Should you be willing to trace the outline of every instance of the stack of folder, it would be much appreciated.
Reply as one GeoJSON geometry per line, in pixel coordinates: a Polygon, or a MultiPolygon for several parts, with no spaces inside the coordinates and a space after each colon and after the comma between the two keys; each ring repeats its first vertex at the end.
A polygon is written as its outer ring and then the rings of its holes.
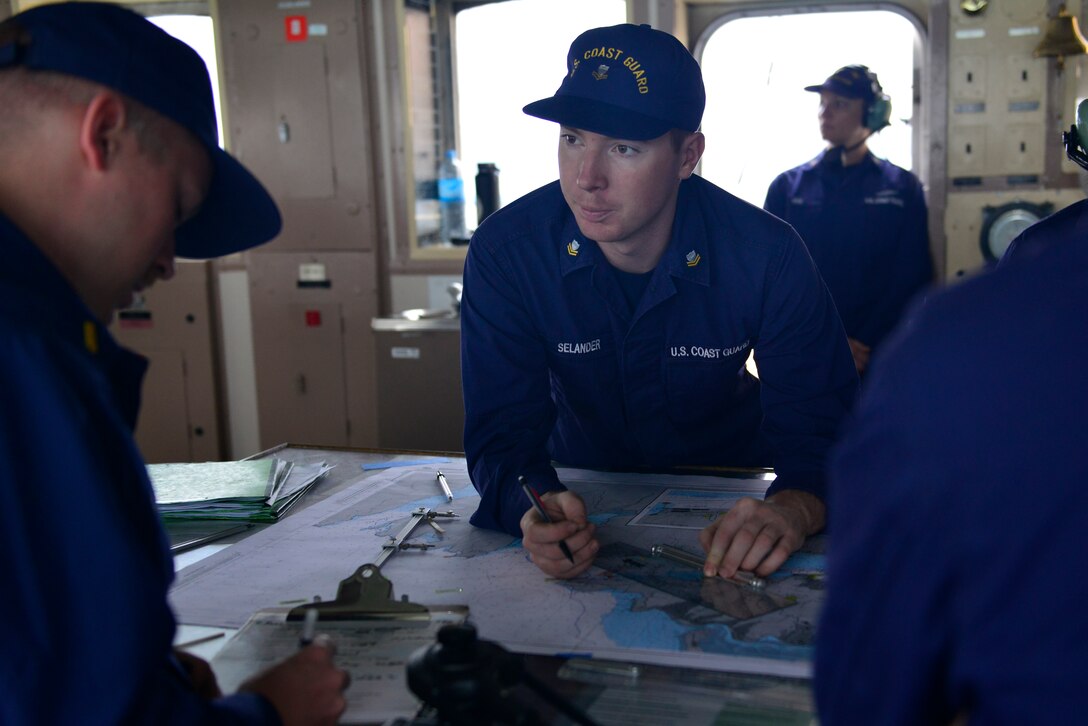
{"type": "Polygon", "coordinates": [[[279,458],[223,462],[160,464],[149,465],[148,469],[160,514],[164,522],[200,520],[231,520],[249,522],[273,522],[283,515],[317,482],[332,468],[323,462],[297,465],[279,458]]]}

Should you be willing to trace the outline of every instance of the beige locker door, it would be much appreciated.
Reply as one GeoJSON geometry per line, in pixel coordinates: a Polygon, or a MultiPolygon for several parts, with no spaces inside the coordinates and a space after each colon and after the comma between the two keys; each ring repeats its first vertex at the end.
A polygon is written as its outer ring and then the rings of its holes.
{"type": "Polygon", "coordinates": [[[177,261],[175,278],[160,282],[143,292],[143,300],[116,315],[110,330],[119,343],[149,358],[150,366],[144,382],[141,410],[135,433],[136,439],[146,459],[152,463],[220,460],[223,449],[220,433],[218,374],[210,274],[210,263],[202,261],[177,261]]]}
{"type": "Polygon", "coordinates": [[[374,256],[367,253],[260,253],[246,255],[249,273],[261,445],[267,448],[285,442],[339,446],[370,447],[377,446],[377,421],[374,408],[375,388],[373,336],[369,325],[376,312],[374,256]],[[321,271],[312,279],[314,267],[321,271]]]}
{"type": "Polygon", "coordinates": [[[193,460],[190,444],[190,429],[186,398],[184,357],[180,350],[148,350],[140,352],[149,359],[150,365],[144,381],[141,410],[134,436],[147,463],[189,462],[193,460]]]}
{"type": "Polygon", "coordinates": [[[337,303],[313,304],[292,303],[286,306],[284,319],[279,323],[271,351],[266,346],[257,364],[263,387],[278,390],[280,395],[263,397],[260,402],[261,440],[267,446],[285,442],[329,446],[348,446],[347,415],[341,305],[337,303]]]}

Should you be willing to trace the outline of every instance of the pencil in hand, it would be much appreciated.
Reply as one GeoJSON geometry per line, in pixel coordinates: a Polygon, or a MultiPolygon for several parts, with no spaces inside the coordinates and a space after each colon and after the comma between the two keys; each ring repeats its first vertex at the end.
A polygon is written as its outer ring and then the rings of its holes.
{"type": "Polygon", "coordinates": [[[319,612],[315,607],[307,608],[304,618],[302,629],[300,634],[299,643],[299,648],[305,648],[313,643],[316,635],[316,628],[319,612]]]}
{"type": "MultiPolygon", "coordinates": [[[[540,517],[544,523],[552,523],[552,520],[546,512],[539,495],[526,480],[524,476],[522,475],[517,478],[521,486],[532,506],[540,517]]],[[[575,563],[572,553],[565,540],[559,540],[558,546],[567,559],[573,564],[575,563]]]]}

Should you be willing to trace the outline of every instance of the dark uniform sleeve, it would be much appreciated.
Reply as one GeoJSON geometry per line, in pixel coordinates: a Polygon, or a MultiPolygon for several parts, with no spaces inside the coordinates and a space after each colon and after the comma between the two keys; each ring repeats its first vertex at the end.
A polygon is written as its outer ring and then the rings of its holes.
{"type": "Polygon", "coordinates": [[[764,414],[763,431],[773,447],[776,478],[767,495],[786,489],[806,491],[824,500],[826,495],[825,459],[836,438],[840,424],[852,403],[857,387],[857,375],[842,326],[830,296],[802,242],[792,230],[786,229],[782,234],[787,236],[777,263],[770,267],[766,281],[759,337],[755,345],[755,359],[760,379],[761,401],[764,414]]]}
{"type": "MultiPolygon", "coordinates": [[[[831,465],[829,524],[834,539],[829,553],[828,594],[818,632],[815,688],[822,723],[914,724],[951,722],[954,714],[938,710],[943,698],[936,682],[954,619],[954,604],[943,597],[955,589],[945,534],[959,527],[939,505],[957,486],[952,466],[922,441],[922,432],[933,428],[932,395],[905,375],[878,365],[831,465]]],[[[919,369],[929,366],[931,361],[921,360],[912,364],[919,369]]]]}
{"type": "Polygon", "coordinates": [[[1081,200],[1024,229],[1010,244],[998,263],[998,267],[1004,267],[1010,264],[1016,264],[1036,258],[1056,243],[1060,243],[1069,240],[1083,240],[1088,230],[1088,200],[1081,200]]]}
{"type": "Polygon", "coordinates": [[[146,491],[126,488],[123,481],[138,482],[143,475],[116,476],[121,468],[141,463],[131,449],[102,449],[100,433],[118,424],[88,402],[62,367],[54,365],[57,354],[34,339],[12,334],[0,327],[0,377],[6,389],[0,415],[0,567],[5,585],[0,607],[5,656],[0,662],[0,724],[276,724],[280,721],[269,701],[255,694],[241,694],[210,703],[197,697],[172,657],[173,618],[165,597],[171,574],[165,544],[146,491]]]}
{"type": "Polygon", "coordinates": [[[516,479],[523,474],[539,493],[563,489],[548,457],[546,444],[556,421],[556,410],[551,397],[545,342],[532,324],[509,266],[504,264],[504,250],[497,249],[477,233],[470,244],[464,272],[464,287],[461,311],[462,347],[462,378],[466,411],[465,430],[465,450],[469,474],[482,499],[471,520],[472,524],[521,536],[520,520],[529,505],[516,479]]]}
{"type": "Polygon", "coordinates": [[[834,536],[828,551],[828,589],[816,645],[815,690],[821,724],[948,724],[960,713],[971,723],[1080,723],[1084,721],[1084,653],[1088,651],[1088,623],[1083,614],[1088,595],[1088,567],[1084,559],[1084,512],[1088,510],[1088,462],[1083,453],[1084,432],[1088,430],[1088,389],[1084,384],[1084,361],[1088,359],[1088,246],[1060,243],[1038,258],[982,275],[945,290],[911,313],[875,365],[857,409],[831,461],[829,517],[834,536]]]}

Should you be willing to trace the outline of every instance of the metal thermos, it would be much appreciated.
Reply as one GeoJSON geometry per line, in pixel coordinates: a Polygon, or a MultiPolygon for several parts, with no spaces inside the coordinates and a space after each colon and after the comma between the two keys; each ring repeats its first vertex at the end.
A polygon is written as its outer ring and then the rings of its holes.
{"type": "Polygon", "coordinates": [[[476,186],[478,218],[478,224],[483,222],[486,217],[497,210],[500,206],[498,175],[499,170],[494,163],[478,163],[478,172],[475,178],[476,186]]]}

